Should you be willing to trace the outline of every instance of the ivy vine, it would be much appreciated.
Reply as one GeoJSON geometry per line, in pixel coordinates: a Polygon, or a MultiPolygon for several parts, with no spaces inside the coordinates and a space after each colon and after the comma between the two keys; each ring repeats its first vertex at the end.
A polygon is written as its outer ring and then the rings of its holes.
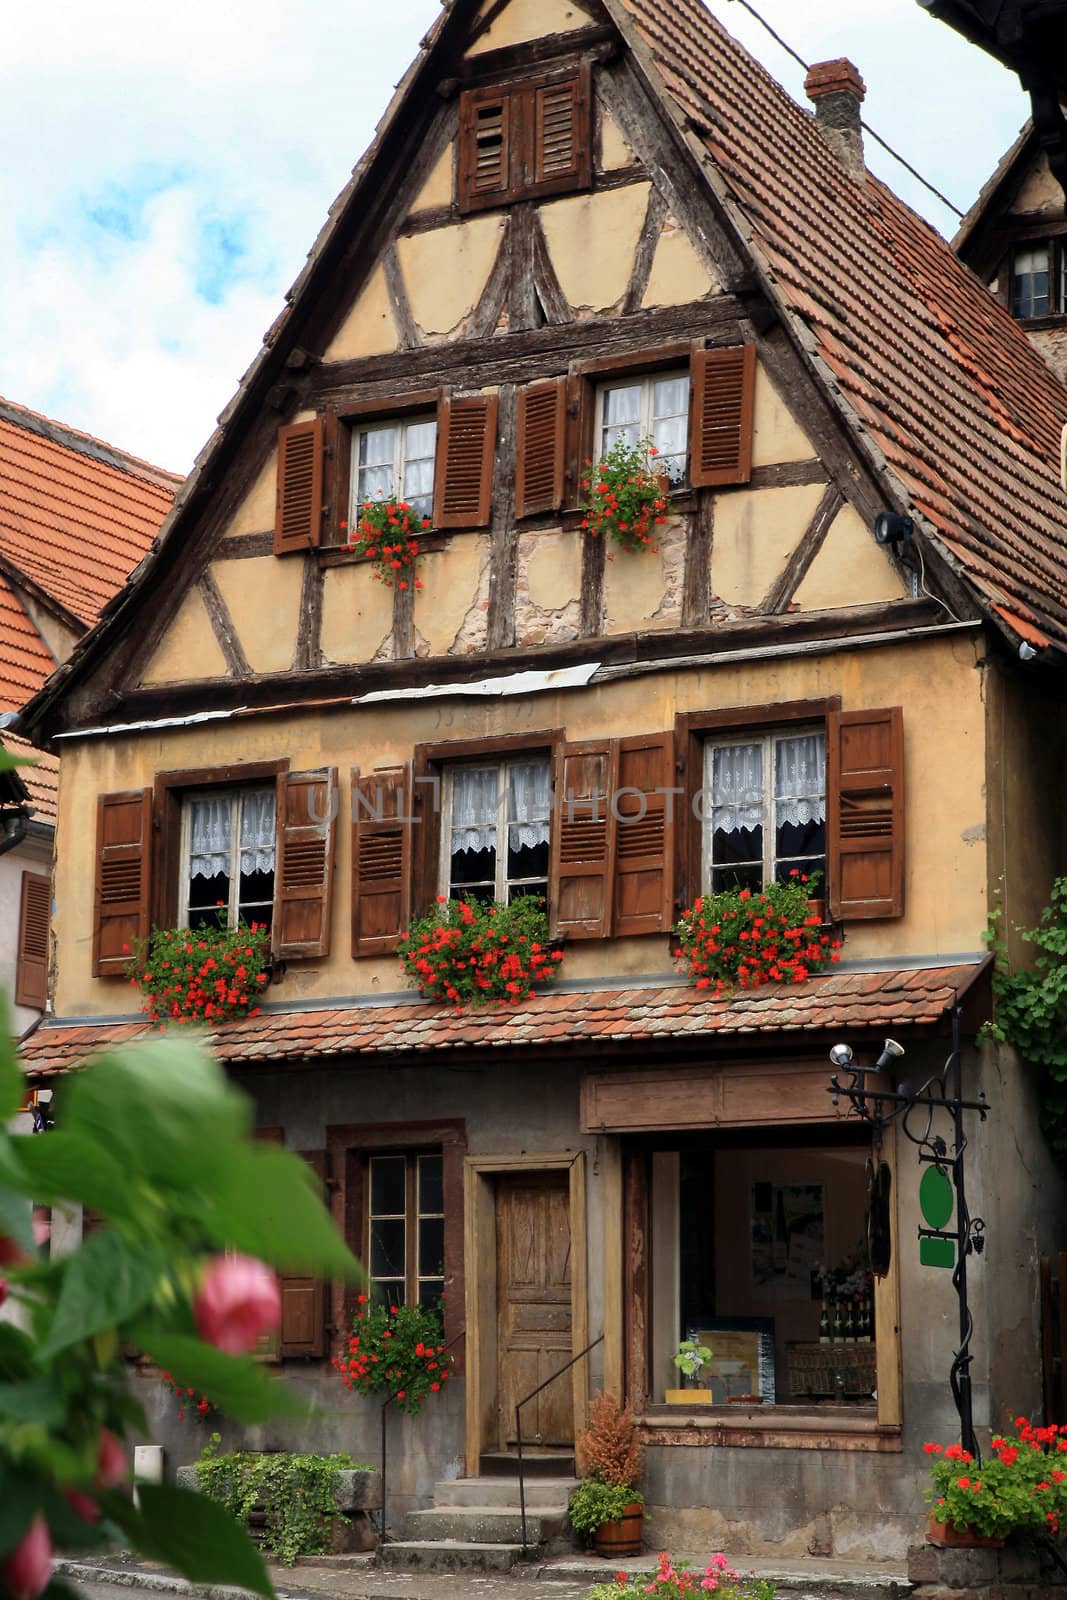
{"type": "Polygon", "coordinates": [[[292,1566],[298,1556],[330,1553],[333,1527],[351,1520],[336,1508],[341,1470],[362,1470],[346,1452],[327,1456],[291,1453],[217,1452],[222,1437],[215,1432],[197,1460],[197,1473],[202,1492],[226,1507],[234,1518],[247,1528],[254,1510],[262,1508],[265,1519],[263,1543],[267,1551],[287,1566],[292,1566]]]}
{"type": "Polygon", "coordinates": [[[1033,965],[1016,971],[1009,962],[998,913],[992,920],[989,942],[996,958],[994,973],[995,1020],[985,1026],[986,1035],[1016,1047],[1023,1059],[1040,1072],[1040,1113],[1043,1130],[1057,1161],[1067,1169],[1067,875],[1054,881],[1049,902],[1036,929],[1017,930],[1021,938],[1037,950],[1033,965]]]}

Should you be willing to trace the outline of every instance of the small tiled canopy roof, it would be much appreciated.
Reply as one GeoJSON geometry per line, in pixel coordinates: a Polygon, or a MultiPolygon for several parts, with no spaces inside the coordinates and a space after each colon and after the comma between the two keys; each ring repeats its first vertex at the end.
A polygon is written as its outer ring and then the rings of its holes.
{"type": "MultiPolygon", "coordinates": [[[[518,1007],[459,1012],[429,1002],[379,1003],[318,1010],[276,1010],[205,1033],[204,1043],[220,1061],[232,1067],[286,1064],[367,1063],[487,1050],[546,1055],[580,1046],[588,1053],[651,1041],[692,1045],[709,1036],[793,1035],[844,1030],[850,1033],[935,1026],[984,969],[984,962],[877,972],[834,972],[795,986],[774,985],[716,1000],[683,985],[540,994],[518,1007]]],[[[22,1046],[23,1065],[31,1080],[42,1081],[77,1068],[101,1048],[142,1037],[150,1030],[142,1021],[114,1021],[100,1024],[43,1024],[22,1046]]]]}

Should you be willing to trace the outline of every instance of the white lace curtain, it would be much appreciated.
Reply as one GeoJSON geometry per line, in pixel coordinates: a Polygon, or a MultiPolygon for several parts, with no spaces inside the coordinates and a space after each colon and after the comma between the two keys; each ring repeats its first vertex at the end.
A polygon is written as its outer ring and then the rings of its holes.
{"type": "MultiPolygon", "coordinates": [[[[820,732],[776,739],[773,746],[775,767],[774,786],[777,827],[789,823],[800,825],[825,820],[825,734],[820,732]]],[[[712,752],[712,800],[715,830],[758,829],[765,821],[764,748],[763,744],[720,747],[712,752]]]]}
{"type": "MultiPolygon", "coordinates": [[[[452,853],[496,849],[499,769],[457,768],[452,776],[452,853]]],[[[508,818],[511,825],[511,845],[513,849],[535,847],[548,841],[551,804],[551,778],[549,762],[512,764],[508,769],[508,818]]]]}
{"type": "MultiPolygon", "coordinates": [[[[190,803],[190,877],[210,877],[229,875],[232,869],[232,836],[234,795],[209,795],[194,798],[190,803]]],[[[273,790],[249,792],[240,797],[240,844],[242,873],[273,871],[275,856],[275,796],[273,790]]]]}
{"type": "Polygon", "coordinates": [[[551,806],[551,773],[548,761],[511,766],[509,774],[510,797],[511,849],[532,848],[548,843],[551,806]]]}
{"type": "Polygon", "coordinates": [[[712,796],[714,829],[727,832],[760,827],[764,820],[763,745],[717,747],[712,754],[712,796]]]}
{"type": "Polygon", "coordinates": [[[803,825],[825,821],[825,734],[817,733],[780,739],[776,742],[776,809],[778,827],[786,824],[803,825]]]}

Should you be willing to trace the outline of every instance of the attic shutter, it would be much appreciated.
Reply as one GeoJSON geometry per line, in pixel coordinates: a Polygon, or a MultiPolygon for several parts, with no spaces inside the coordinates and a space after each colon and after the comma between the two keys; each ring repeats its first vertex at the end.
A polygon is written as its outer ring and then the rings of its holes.
{"type": "Polygon", "coordinates": [[[380,770],[361,777],[358,768],[352,770],[353,835],[352,839],[352,957],[392,953],[409,922],[412,836],[410,766],[380,770]]]}
{"type": "Polygon", "coordinates": [[[615,741],[573,743],[565,746],[556,767],[555,824],[552,830],[551,897],[555,912],[554,932],[576,938],[605,937],[612,924],[612,868],[615,826],[612,810],[617,752],[615,741]]]}
{"type": "Polygon", "coordinates": [[[461,98],[458,199],[461,212],[495,205],[510,197],[512,148],[512,100],[510,94],[496,87],[464,92],[461,98]]]}
{"type": "Polygon", "coordinates": [[[275,899],[274,942],[277,954],[283,958],[323,957],[329,954],[335,826],[337,807],[337,768],[289,774],[283,778],[279,820],[275,899]]]}
{"type": "Polygon", "coordinates": [[[742,345],[723,349],[695,350],[692,359],[692,403],[690,429],[690,480],[693,486],[710,486],[749,482],[751,469],[756,354],[755,345],[742,345]]]}
{"type": "Polygon", "coordinates": [[[531,152],[525,192],[542,194],[588,186],[591,180],[591,106],[589,69],[585,66],[579,73],[561,82],[534,86],[527,113],[531,124],[531,152]]]}
{"type": "Polygon", "coordinates": [[[516,486],[516,514],[521,517],[537,512],[558,510],[562,504],[564,465],[564,438],[566,418],[566,379],[559,378],[522,387],[518,395],[516,486]]]}
{"type": "Polygon", "coordinates": [[[274,554],[279,555],[318,546],[320,542],[323,500],[324,418],[318,417],[309,421],[279,427],[274,554]]]}
{"type": "MultiPolygon", "coordinates": [[[[304,1276],[279,1275],[281,1303],[280,1354],[283,1358],[303,1357],[308,1359],[326,1355],[326,1286],[322,1281],[304,1276]]],[[[328,1168],[328,1151],[299,1151],[317,1175],[321,1189],[325,1186],[328,1168]]]]}
{"type": "Polygon", "coordinates": [[[98,804],[92,976],[122,976],[135,943],[149,934],[150,853],[152,832],[152,791],[147,788],[99,796],[98,804]]]}
{"type": "Polygon", "coordinates": [[[437,528],[471,528],[484,526],[489,522],[498,407],[498,397],[494,394],[454,398],[447,396],[441,401],[435,478],[436,484],[434,520],[437,528]]]}
{"type": "Polygon", "coordinates": [[[827,722],[828,764],[827,774],[829,891],[831,915],[847,920],[899,917],[903,912],[904,823],[903,800],[903,728],[901,707],[862,712],[831,712],[827,722]]]}
{"type": "Polygon", "coordinates": [[[671,923],[672,900],[670,871],[673,851],[673,803],[674,751],[672,734],[666,733],[622,738],[619,744],[618,783],[616,802],[613,933],[617,936],[667,931],[671,923]]]}
{"type": "Polygon", "coordinates": [[[15,1003],[43,1010],[47,999],[48,984],[49,931],[51,907],[51,881],[48,875],[22,872],[15,992],[15,1003]]]}

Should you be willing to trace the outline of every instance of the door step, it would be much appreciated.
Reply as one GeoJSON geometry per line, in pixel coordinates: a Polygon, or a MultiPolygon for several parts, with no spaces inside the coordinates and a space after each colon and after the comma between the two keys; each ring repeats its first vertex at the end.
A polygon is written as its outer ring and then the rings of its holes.
{"type": "MultiPolygon", "coordinates": [[[[474,1505],[440,1507],[431,1509],[410,1512],[406,1520],[404,1533],[417,1542],[439,1541],[452,1543],[522,1545],[522,1523],[519,1508],[512,1506],[474,1505]]],[[[568,1525],[566,1506],[559,1508],[527,1503],[526,1530],[528,1546],[541,1550],[553,1540],[562,1537],[568,1525]]]]}
{"type": "MultiPolygon", "coordinates": [[[[458,1540],[405,1540],[387,1542],[379,1549],[379,1561],[382,1566],[445,1572],[472,1571],[509,1572],[523,1557],[523,1545],[491,1542],[474,1543],[458,1540]]],[[[530,1554],[539,1553],[532,1547],[530,1554]]]]}
{"type": "MultiPolygon", "coordinates": [[[[529,1480],[535,1478],[573,1478],[575,1474],[575,1453],[564,1451],[555,1452],[540,1450],[534,1451],[524,1450],[523,1461],[524,1479],[529,1480]]],[[[480,1475],[484,1477],[508,1477],[517,1480],[518,1468],[517,1454],[512,1451],[497,1451],[481,1455],[479,1463],[480,1475]]]]}
{"type": "MultiPolygon", "coordinates": [[[[517,1513],[520,1503],[518,1476],[495,1477],[463,1478],[440,1481],[434,1485],[433,1505],[436,1510],[454,1507],[482,1507],[507,1508],[517,1513]]],[[[579,1485],[576,1477],[554,1477],[537,1477],[526,1482],[526,1507],[550,1508],[554,1512],[566,1511],[572,1491],[579,1485]]]]}

